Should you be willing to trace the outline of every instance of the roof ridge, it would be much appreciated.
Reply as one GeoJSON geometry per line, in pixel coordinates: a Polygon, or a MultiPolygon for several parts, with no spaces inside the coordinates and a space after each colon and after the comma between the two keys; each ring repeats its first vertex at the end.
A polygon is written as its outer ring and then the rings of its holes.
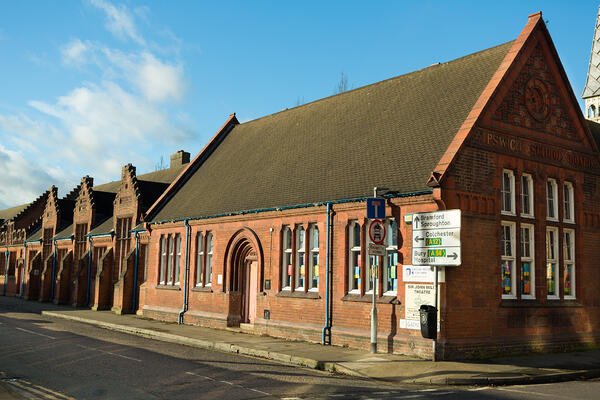
{"type": "Polygon", "coordinates": [[[264,119],[278,115],[287,112],[300,109],[330,99],[343,96],[383,84],[393,81],[397,79],[404,78],[422,73],[432,69],[441,67],[470,58],[474,57],[497,48],[514,42],[516,40],[513,39],[500,44],[465,55],[448,61],[435,63],[423,68],[398,75],[349,90],[313,100],[313,101],[265,115],[239,124],[241,126],[264,119]]]}

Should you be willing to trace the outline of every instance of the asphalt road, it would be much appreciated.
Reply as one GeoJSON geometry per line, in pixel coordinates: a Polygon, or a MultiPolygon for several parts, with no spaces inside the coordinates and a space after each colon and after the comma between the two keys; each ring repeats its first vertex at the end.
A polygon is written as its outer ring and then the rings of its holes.
{"type": "Polygon", "coordinates": [[[55,320],[33,313],[0,309],[0,377],[7,386],[18,391],[26,398],[37,399],[300,399],[495,399],[597,399],[600,392],[600,381],[574,382],[549,385],[519,386],[499,388],[455,388],[408,386],[399,387],[379,382],[346,377],[265,360],[210,351],[150,340],[105,330],[88,325],[64,320],[55,320]]]}

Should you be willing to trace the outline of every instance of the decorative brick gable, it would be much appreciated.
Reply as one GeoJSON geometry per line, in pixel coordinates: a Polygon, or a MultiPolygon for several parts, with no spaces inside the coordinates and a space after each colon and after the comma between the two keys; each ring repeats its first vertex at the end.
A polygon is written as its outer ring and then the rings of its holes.
{"type": "Polygon", "coordinates": [[[518,76],[505,96],[500,105],[493,113],[493,119],[505,123],[554,135],[563,138],[576,141],[578,140],[574,122],[568,112],[565,102],[557,85],[557,81],[549,65],[554,60],[548,60],[543,51],[539,42],[522,68],[518,76]]]}
{"type": "Polygon", "coordinates": [[[128,216],[132,216],[135,224],[139,219],[137,214],[139,207],[138,205],[141,195],[136,174],[136,169],[132,164],[128,164],[122,167],[121,182],[115,197],[114,208],[114,215],[117,217],[126,215],[128,216]]]}
{"type": "Polygon", "coordinates": [[[58,226],[58,222],[60,221],[60,211],[58,205],[58,189],[56,186],[52,186],[49,190],[49,194],[44,211],[43,217],[43,221],[42,226],[46,229],[53,229],[53,235],[56,234],[56,230],[58,226]]]}

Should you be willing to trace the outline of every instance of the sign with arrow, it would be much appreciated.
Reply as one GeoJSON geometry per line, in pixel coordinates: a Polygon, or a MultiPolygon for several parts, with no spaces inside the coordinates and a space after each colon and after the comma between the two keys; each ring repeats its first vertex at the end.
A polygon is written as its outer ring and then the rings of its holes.
{"type": "Polygon", "coordinates": [[[461,216],[460,210],[448,210],[443,211],[424,213],[417,213],[413,215],[412,265],[445,266],[457,266],[461,264],[461,245],[460,238],[461,216]]]}

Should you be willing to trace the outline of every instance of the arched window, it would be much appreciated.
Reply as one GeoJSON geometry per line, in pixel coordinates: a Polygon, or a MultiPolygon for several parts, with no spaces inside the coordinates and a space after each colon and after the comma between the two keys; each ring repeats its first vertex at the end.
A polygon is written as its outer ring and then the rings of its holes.
{"type": "Polygon", "coordinates": [[[348,249],[349,253],[348,262],[349,260],[348,269],[348,293],[360,293],[361,283],[361,225],[355,220],[350,222],[348,241],[348,249]]]}
{"type": "Polygon", "coordinates": [[[596,112],[596,108],[593,104],[589,106],[587,112],[587,117],[589,118],[593,118],[597,116],[596,112]]]}
{"type": "Polygon", "coordinates": [[[306,279],[306,260],[305,237],[305,229],[301,226],[296,227],[296,259],[295,278],[296,290],[303,290],[305,287],[306,279]]]}
{"type": "Polygon", "coordinates": [[[289,226],[285,226],[283,229],[282,252],[283,257],[282,264],[282,290],[291,290],[292,280],[292,234],[291,230],[289,226]]]}

